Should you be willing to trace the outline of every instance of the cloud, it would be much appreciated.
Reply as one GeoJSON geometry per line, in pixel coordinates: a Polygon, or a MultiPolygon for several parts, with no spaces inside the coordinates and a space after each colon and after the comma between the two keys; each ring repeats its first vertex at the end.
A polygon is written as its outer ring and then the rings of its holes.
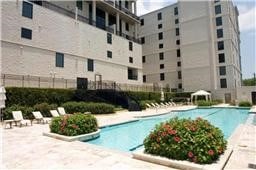
{"type": "Polygon", "coordinates": [[[164,7],[170,4],[172,4],[176,2],[176,0],[168,0],[170,1],[162,0],[138,0],[137,3],[137,13],[139,16],[156,10],[164,7]]]}
{"type": "Polygon", "coordinates": [[[239,23],[240,31],[249,31],[256,30],[255,15],[256,17],[256,8],[255,6],[249,9],[249,7],[244,5],[239,5],[238,7],[240,15],[239,16],[239,23]]]}

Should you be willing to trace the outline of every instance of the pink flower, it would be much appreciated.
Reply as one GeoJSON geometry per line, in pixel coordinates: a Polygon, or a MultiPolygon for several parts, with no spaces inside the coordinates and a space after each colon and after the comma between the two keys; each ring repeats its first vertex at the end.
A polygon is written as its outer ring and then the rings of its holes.
{"type": "Polygon", "coordinates": [[[173,135],[177,133],[177,131],[175,130],[170,130],[172,129],[168,130],[168,134],[173,135]]]}
{"type": "Polygon", "coordinates": [[[175,136],[174,139],[177,143],[178,142],[181,140],[179,137],[175,136]]]}
{"type": "Polygon", "coordinates": [[[188,157],[191,158],[194,156],[192,152],[190,152],[192,151],[188,152],[188,157]]]}
{"type": "Polygon", "coordinates": [[[212,156],[213,154],[214,156],[214,151],[213,150],[209,150],[208,153],[208,154],[212,156]]]}

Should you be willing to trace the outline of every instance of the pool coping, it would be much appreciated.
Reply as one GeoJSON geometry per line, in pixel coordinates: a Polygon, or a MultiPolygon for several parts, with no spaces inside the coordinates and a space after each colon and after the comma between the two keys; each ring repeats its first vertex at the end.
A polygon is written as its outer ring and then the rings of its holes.
{"type": "Polygon", "coordinates": [[[66,136],[54,133],[48,132],[43,132],[43,136],[51,137],[57,139],[62,140],[67,142],[80,141],[86,141],[94,139],[100,136],[100,131],[102,130],[98,129],[97,131],[90,133],[81,135],[73,136],[66,136]]]}
{"type": "Polygon", "coordinates": [[[144,154],[144,149],[141,149],[136,151],[132,153],[133,158],[135,159],[144,161],[161,165],[173,168],[184,169],[200,170],[203,169],[207,170],[210,169],[220,170],[224,168],[230,157],[233,151],[232,147],[230,147],[224,152],[217,161],[217,162],[210,164],[203,164],[205,165],[198,164],[184,160],[178,160],[170,159],[145,153],[144,154]]]}

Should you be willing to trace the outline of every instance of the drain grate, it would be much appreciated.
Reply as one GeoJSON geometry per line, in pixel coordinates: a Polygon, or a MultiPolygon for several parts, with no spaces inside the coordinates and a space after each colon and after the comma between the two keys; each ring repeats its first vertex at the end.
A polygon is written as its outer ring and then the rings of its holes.
{"type": "Polygon", "coordinates": [[[256,164],[249,163],[248,166],[249,167],[247,168],[256,169],[256,164]]]}

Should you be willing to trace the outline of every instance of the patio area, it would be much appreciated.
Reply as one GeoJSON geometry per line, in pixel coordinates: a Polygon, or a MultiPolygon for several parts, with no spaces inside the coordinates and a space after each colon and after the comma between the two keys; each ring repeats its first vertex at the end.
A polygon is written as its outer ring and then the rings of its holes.
{"type": "MultiPolygon", "coordinates": [[[[2,161],[0,169],[91,169],[95,170],[100,169],[114,169],[118,170],[123,169],[154,169],[158,170],[171,169],[171,168],[133,159],[130,153],[121,152],[82,142],[77,141],[75,142],[66,142],[41,135],[44,132],[49,132],[49,125],[33,124],[33,126],[23,127],[22,128],[16,127],[12,129],[5,129],[1,128],[1,149],[2,161]]],[[[236,167],[243,168],[248,168],[248,163],[255,163],[255,156],[256,152],[255,147],[255,142],[256,128],[252,125],[241,125],[236,131],[235,135],[232,136],[232,144],[235,148],[233,153],[226,166],[226,169],[233,169],[236,167]]],[[[172,110],[185,110],[193,108],[195,106],[182,106],[180,107],[175,107],[164,109],[153,110],[153,109],[141,112],[119,112],[115,114],[103,115],[96,115],[100,127],[112,124],[120,123],[136,119],[136,117],[163,114],[172,110]]]]}

